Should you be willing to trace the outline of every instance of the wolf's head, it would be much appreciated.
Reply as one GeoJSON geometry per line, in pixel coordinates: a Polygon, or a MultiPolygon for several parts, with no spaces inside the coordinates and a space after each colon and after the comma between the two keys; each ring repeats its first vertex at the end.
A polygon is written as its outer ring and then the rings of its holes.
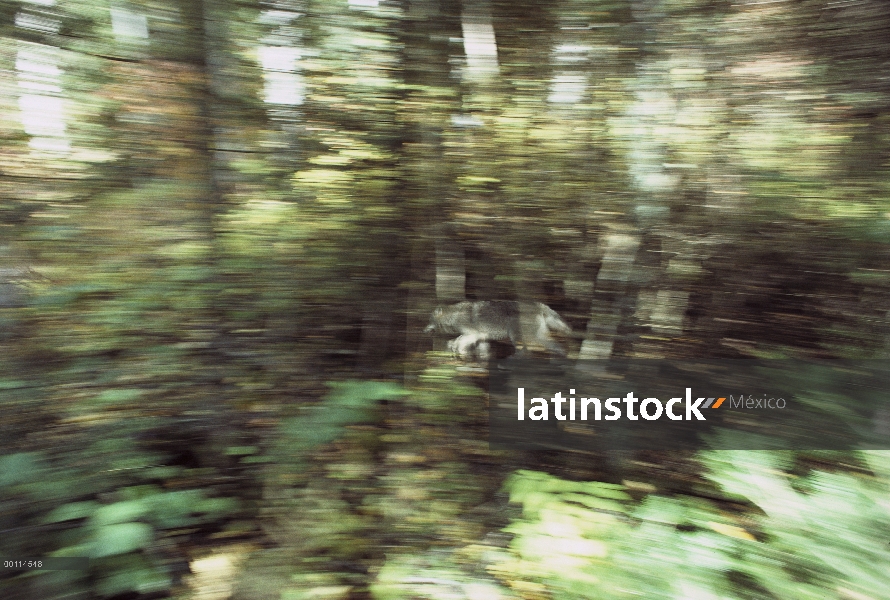
{"type": "Polygon", "coordinates": [[[440,307],[433,310],[428,326],[424,329],[424,333],[430,334],[435,332],[441,329],[442,325],[442,320],[444,313],[444,309],[440,307]]]}

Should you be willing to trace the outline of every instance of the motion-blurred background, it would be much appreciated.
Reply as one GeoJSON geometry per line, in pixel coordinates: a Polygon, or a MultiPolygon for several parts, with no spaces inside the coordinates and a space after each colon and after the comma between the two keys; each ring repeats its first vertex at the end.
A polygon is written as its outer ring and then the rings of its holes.
{"type": "Polygon", "coordinates": [[[890,454],[878,452],[714,452],[604,456],[564,452],[493,452],[487,448],[485,374],[444,352],[444,340],[422,335],[433,307],[467,299],[540,301],[557,310],[577,334],[566,343],[570,358],[887,358],[890,339],[890,7],[885,0],[452,0],[129,0],[3,0],[0,17],[0,558],[90,556],[89,571],[0,570],[1,598],[266,600],[439,599],[890,599],[890,454]]]}

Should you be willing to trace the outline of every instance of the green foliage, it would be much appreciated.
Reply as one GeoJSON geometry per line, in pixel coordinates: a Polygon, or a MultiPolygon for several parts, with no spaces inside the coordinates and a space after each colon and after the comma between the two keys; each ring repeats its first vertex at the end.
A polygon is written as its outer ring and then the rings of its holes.
{"type": "Polygon", "coordinates": [[[778,453],[758,452],[714,452],[708,454],[709,477],[729,493],[745,497],[766,514],[759,524],[765,541],[764,551],[749,554],[752,567],[745,572],[778,597],[807,597],[804,590],[816,597],[822,589],[851,590],[855,593],[882,598],[890,597],[890,575],[885,567],[890,563],[890,548],[881,530],[890,518],[890,510],[885,501],[890,488],[886,480],[852,476],[848,474],[813,471],[803,479],[795,480],[782,471],[782,464],[788,457],[778,453]],[[758,555],[781,565],[782,569],[768,569],[754,560],[758,555]]]}
{"type": "Polygon", "coordinates": [[[0,487],[4,486],[8,486],[27,481],[32,480],[38,471],[38,454],[34,453],[17,453],[4,456],[0,459],[0,487]]]}
{"type": "MultiPolygon", "coordinates": [[[[152,550],[158,539],[177,529],[224,521],[239,512],[240,506],[236,498],[208,497],[204,489],[167,490],[155,485],[125,485],[126,481],[134,481],[133,472],[154,477],[158,475],[157,469],[145,469],[155,458],[132,451],[123,454],[118,450],[128,445],[110,440],[99,441],[90,449],[101,457],[109,451],[115,452],[115,465],[131,477],[99,476],[85,477],[74,471],[58,471],[55,463],[36,453],[19,453],[0,457],[0,489],[4,489],[7,511],[17,505],[8,503],[16,496],[26,500],[29,516],[17,508],[18,527],[26,519],[42,526],[64,526],[59,533],[36,540],[23,539],[14,533],[0,542],[0,546],[6,554],[45,556],[87,556],[91,558],[91,574],[96,577],[95,592],[104,598],[128,591],[147,593],[168,589],[172,578],[152,550]],[[66,500],[96,494],[101,490],[102,485],[116,501],[66,500]]],[[[85,585],[87,573],[63,572],[40,581],[46,593],[53,589],[75,589],[85,585]]],[[[81,460],[90,460],[90,451],[80,451],[81,460]]]]}
{"type": "Polygon", "coordinates": [[[446,353],[432,355],[442,362],[428,366],[419,377],[421,385],[420,392],[405,399],[405,405],[422,412],[424,422],[443,424],[461,422],[485,407],[480,389],[461,380],[454,364],[445,364],[444,359],[451,356],[446,353]]]}
{"type": "Polygon", "coordinates": [[[269,463],[263,474],[267,492],[277,499],[267,507],[269,517],[275,520],[269,527],[286,546],[301,554],[329,553],[348,557],[363,552],[367,542],[360,542],[368,525],[366,514],[358,515],[340,496],[341,490],[349,487],[357,477],[350,472],[368,470],[367,459],[352,468],[345,466],[329,477],[321,477],[311,469],[320,466],[312,460],[312,455],[329,443],[342,438],[345,445],[362,448],[364,441],[359,433],[351,439],[345,435],[349,426],[372,422],[379,418],[378,405],[381,400],[399,398],[409,393],[402,387],[392,383],[369,381],[347,381],[329,384],[330,392],[316,405],[303,408],[298,415],[282,421],[273,445],[267,455],[269,463]],[[304,484],[295,489],[293,484],[299,481],[304,484]]]}
{"type": "Polygon", "coordinates": [[[100,576],[95,590],[104,597],[109,597],[128,592],[136,592],[142,594],[146,594],[168,590],[171,586],[172,578],[164,571],[138,555],[126,555],[117,560],[108,563],[104,574],[100,576]]]}
{"type": "Polygon", "coordinates": [[[84,521],[81,525],[67,532],[63,537],[67,544],[53,553],[59,556],[89,556],[93,558],[92,567],[98,577],[97,592],[105,597],[128,591],[146,593],[168,589],[171,579],[165,567],[148,552],[158,537],[164,535],[166,531],[220,520],[232,515],[239,507],[232,498],[206,498],[202,490],[163,491],[153,486],[135,486],[118,491],[122,501],[103,505],[93,502],[76,502],[59,507],[44,518],[44,522],[84,521]]]}
{"type": "Polygon", "coordinates": [[[88,553],[94,558],[99,558],[124,554],[145,548],[152,540],[152,528],[145,523],[131,522],[115,523],[96,526],[91,538],[87,543],[88,553]]]}
{"type": "Polygon", "coordinates": [[[366,381],[350,381],[330,383],[331,391],[319,405],[305,410],[304,414],[282,421],[281,429],[282,437],[280,443],[282,450],[296,456],[301,456],[322,445],[334,440],[347,425],[368,422],[374,418],[375,408],[380,400],[399,398],[409,393],[399,385],[384,382],[366,381]]]}
{"type": "MultiPolygon", "coordinates": [[[[0,547],[5,555],[52,552],[95,556],[92,574],[49,573],[23,598],[163,593],[172,583],[158,556],[175,545],[183,554],[204,538],[168,544],[172,532],[217,525],[241,510],[233,494],[255,495],[266,527],[305,570],[324,570],[330,557],[381,564],[374,593],[381,598],[496,598],[509,593],[451,557],[415,555],[417,546],[470,543],[485,527],[467,508],[483,504],[506,470],[486,462],[482,387],[416,339],[415,323],[434,298],[444,240],[465,251],[458,278],[472,297],[564,294],[589,342],[642,357],[733,349],[752,356],[874,356],[885,352],[888,339],[886,245],[890,232],[885,33],[882,0],[833,3],[721,3],[703,0],[491,3],[498,74],[475,80],[459,43],[472,41],[454,3],[345,2],[258,3],[140,1],[121,4],[73,1],[5,4],[0,53],[6,88],[0,99],[0,268],[34,264],[34,278],[0,277],[0,335],[0,547]],[[22,121],[31,93],[58,97],[65,105],[64,138],[32,133],[42,125],[22,121]],[[323,381],[353,378],[355,366],[419,379],[411,393],[390,383],[347,380],[311,406],[323,381]],[[300,106],[263,102],[263,84],[292,77],[304,99],[300,106]],[[300,59],[268,71],[256,60],[262,47],[290,50],[300,59]],[[675,316],[640,300],[663,292],[691,299],[675,316]],[[119,11],[146,18],[148,39],[120,35],[119,11]],[[46,152],[33,145],[53,140],[72,144],[70,151],[46,152]],[[579,90],[574,102],[553,98],[569,82],[579,90]],[[172,422],[202,422],[171,437],[172,422]]],[[[632,498],[618,485],[568,481],[523,470],[506,485],[522,513],[509,527],[513,545],[486,562],[523,598],[765,598],[886,597],[887,456],[866,454],[874,479],[833,455],[822,470],[791,478],[794,454],[713,454],[703,459],[719,492],[751,510],[684,496],[632,498]]],[[[271,596],[344,598],[366,581],[302,570],[271,596]]],[[[854,421],[857,404],[807,372],[806,400],[834,420],[854,421]]]]}
{"type": "Polygon", "coordinates": [[[794,483],[781,469],[791,457],[785,452],[711,452],[702,457],[714,482],[728,495],[751,502],[763,513],[729,515],[713,502],[693,498],[649,496],[635,506],[618,486],[581,482],[570,482],[539,473],[519,472],[507,482],[512,501],[521,504],[524,514],[505,530],[514,535],[509,551],[498,556],[491,568],[515,588],[523,581],[543,583],[554,598],[586,598],[595,588],[597,598],[623,598],[630,594],[651,598],[757,598],[808,599],[836,597],[888,598],[890,579],[885,565],[890,564],[890,549],[881,529],[890,516],[884,500],[888,491],[886,481],[816,471],[794,483]]]}
{"type": "Polygon", "coordinates": [[[47,516],[42,519],[42,523],[58,523],[86,518],[95,513],[100,506],[98,502],[91,501],[75,502],[62,505],[51,511],[47,516]]]}

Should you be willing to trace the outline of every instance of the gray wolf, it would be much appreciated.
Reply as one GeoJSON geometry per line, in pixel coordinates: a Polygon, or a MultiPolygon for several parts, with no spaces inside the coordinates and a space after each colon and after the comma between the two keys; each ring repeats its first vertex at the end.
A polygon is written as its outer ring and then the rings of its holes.
{"type": "Polygon", "coordinates": [[[566,356],[563,348],[551,338],[551,332],[555,331],[567,335],[572,335],[572,330],[553,309],[540,302],[490,301],[469,301],[435,309],[425,333],[457,334],[458,336],[448,342],[448,349],[464,360],[474,356],[480,360],[487,360],[491,357],[490,342],[503,342],[527,350],[529,346],[542,348],[552,354],[566,356]]]}

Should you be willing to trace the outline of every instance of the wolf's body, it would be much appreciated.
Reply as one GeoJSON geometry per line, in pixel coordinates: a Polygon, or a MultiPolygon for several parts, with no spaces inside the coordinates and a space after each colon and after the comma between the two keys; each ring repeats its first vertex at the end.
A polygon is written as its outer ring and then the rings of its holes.
{"type": "Polygon", "coordinates": [[[554,310],[542,303],[536,302],[492,301],[469,301],[434,310],[429,324],[425,331],[459,335],[448,343],[448,349],[465,360],[475,355],[480,360],[487,360],[490,356],[490,342],[507,342],[515,348],[521,345],[525,350],[530,345],[543,347],[547,352],[564,356],[566,352],[551,338],[551,330],[570,335],[573,331],[554,310]]]}

